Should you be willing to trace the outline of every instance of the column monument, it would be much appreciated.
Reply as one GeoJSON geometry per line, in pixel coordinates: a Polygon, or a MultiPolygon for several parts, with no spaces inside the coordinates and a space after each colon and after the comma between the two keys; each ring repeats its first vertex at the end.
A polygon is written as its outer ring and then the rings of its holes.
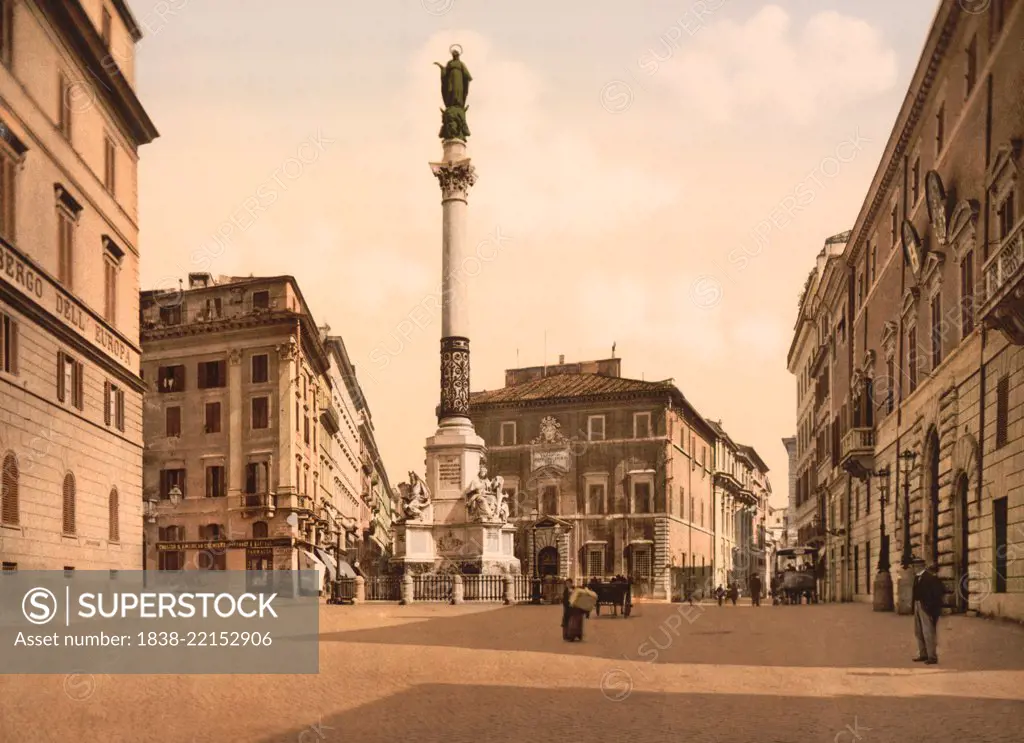
{"type": "Polygon", "coordinates": [[[442,159],[429,165],[441,188],[442,220],[442,319],[440,350],[440,400],[437,408],[438,430],[426,440],[426,481],[410,473],[411,484],[402,484],[403,502],[399,510],[403,515],[397,526],[395,558],[404,572],[428,572],[453,569],[489,572],[519,571],[519,561],[513,556],[513,527],[507,523],[508,507],[501,477],[487,478],[484,440],[476,433],[469,417],[470,381],[470,355],[468,289],[464,268],[471,254],[466,238],[469,191],[476,181],[476,172],[467,153],[468,124],[466,102],[472,77],[462,58],[462,47],[453,44],[447,65],[439,64],[443,107],[441,114],[442,159]]]}

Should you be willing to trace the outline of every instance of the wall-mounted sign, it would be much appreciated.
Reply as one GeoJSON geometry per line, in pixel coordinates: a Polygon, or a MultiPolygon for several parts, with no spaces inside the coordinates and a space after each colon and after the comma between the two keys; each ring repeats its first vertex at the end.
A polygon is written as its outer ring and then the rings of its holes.
{"type": "Polygon", "coordinates": [[[916,282],[920,277],[921,271],[924,261],[924,251],[913,224],[908,220],[904,220],[902,227],[903,248],[908,266],[910,267],[916,282]]]}
{"type": "Polygon", "coordinates": [[[447,486],[458,488],[462,488],[462,474],[461,457],[458,455],[446,455],[439,456],[437,462],[439,483],[442,487],[447,486]]]}
{"type": "Polygon", "coordinates": [[[945,245],[947,238],[947,228],[946,197],[941,178],[936,171],[932,170],[926,174],[925,181],[926,201],[933,232],[939,245],[945,245]]]}
{"type": "Polygon", "coordinates": [[[0,276],[6,284],[54,316],[68,328],[132,373],[137,375],[138,365],[138,355],[130,346],[105,327],[103,323],[86,308],[41,271],[36,268],[29,259],[21,255],[7,244],[0,242],[0,276]]]}
{"type": "Polygon", "coordinates": [[[548,467],[563,471],[568,472],[570,468],[571,458],[570,450],[567,448],[535,448],[531,450],[531,472],[548,467]]]}
{"type": "Polygon", "coordinates": [[[279,547],[289,548],[293,546],[293,540],[289,537],[283,538],[238,540],[203,541],[187,542],[161,542],[157,544],[157,551],[176,551],[197,550],[220,551],[227,549],[257,549],[279,547]]]}

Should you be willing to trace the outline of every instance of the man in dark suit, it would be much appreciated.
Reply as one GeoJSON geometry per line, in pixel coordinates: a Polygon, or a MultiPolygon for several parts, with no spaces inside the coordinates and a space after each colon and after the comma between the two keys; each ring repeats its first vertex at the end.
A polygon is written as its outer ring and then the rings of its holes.
{"type": "Polygon", "coordinates": [[[915,632],[918,648],[918,655],[912,660],[930,665],[937,664],[937,622],[941,613],[945,589],[943,583],[935,574],[933,565],[927,565],[919,557],[912,562],[915,574],[912,593],[914,610],[915,632]]]}

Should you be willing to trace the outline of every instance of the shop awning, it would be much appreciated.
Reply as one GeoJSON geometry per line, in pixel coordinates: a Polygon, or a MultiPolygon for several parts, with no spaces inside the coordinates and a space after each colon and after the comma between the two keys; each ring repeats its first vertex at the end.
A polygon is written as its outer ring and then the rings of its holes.
{"type": "Polygon", "coordinates": [[[304,569],[315,569],[321,578],[320,582],[322,586],[322,574],[325,572],[329,572],[327,565],[316,555],[308,550],[304,549],[300,550],[300,552],[310,564],[310,566],[304,569]]]}
{"type": "Polygon", "coordinates": [[[340,577],[341,579],[357,577],[351,566],[345,560],[338,562],[334,555],[316,546],[314,549],[318,558],[325,566],[327,570],[329,580],[334,581],[340,577]]]}

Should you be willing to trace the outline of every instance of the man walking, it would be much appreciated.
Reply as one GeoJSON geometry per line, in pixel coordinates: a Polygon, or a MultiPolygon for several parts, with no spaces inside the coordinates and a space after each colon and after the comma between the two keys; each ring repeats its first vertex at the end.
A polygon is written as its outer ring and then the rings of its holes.
{"type": "Polygon", "coordinates": [[[752,601],[752,605],[756,607],[760,605],[761,592],[762,588],[762,583],[760,577],[757,573],[753,573],[749,580],[749,585],[752,601]]]}
{"type": "Polygon", "coordinates": [[[916,557],[912,563],[915,574],[912,594],[914,611],[915,635],[918,647],[918,655],[912,660],[930,665],[937,664],[937,622],[941,612],[945,589],[943,583],[934,573],[934,565],[926,566],[924,560],[916,557]]]}

